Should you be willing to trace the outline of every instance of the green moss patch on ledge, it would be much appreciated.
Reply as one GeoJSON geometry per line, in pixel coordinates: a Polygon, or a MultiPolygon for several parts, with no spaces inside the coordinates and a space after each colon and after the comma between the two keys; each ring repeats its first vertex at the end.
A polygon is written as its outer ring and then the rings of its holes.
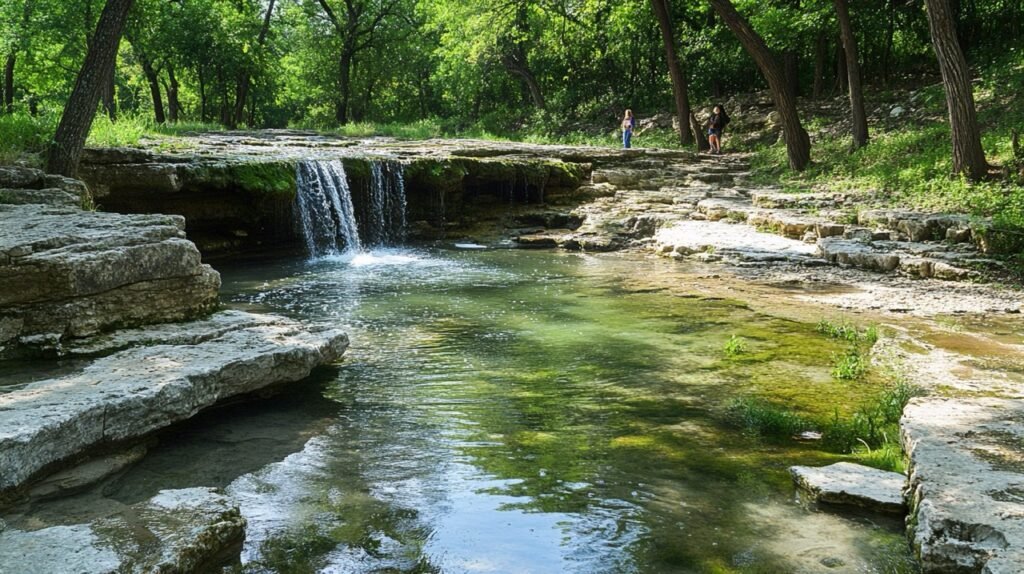
{"type": "Polygon", "coordinates": [[[234,164],[229,167],[228,172],[229,180],[240,189],[255,195],[269,197],[277,199],[291,199],[296,196],[297,190],[296,168],[293,162],[275,162],[245,163],[234,164]]]}

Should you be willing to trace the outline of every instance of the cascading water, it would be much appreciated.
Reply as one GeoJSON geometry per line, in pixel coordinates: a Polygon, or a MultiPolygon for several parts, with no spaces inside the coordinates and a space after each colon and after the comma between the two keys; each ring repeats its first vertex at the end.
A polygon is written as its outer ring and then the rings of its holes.
{"type": "Polygon", "coordinates": [[[362,249],[351,195],[344,167],[339,160],[324,161],[302,161],[297,168],[297,182],[298,186],[296,215],[298,227],[305,241],[309,254],[314,257],[335,254],[345,251],[358,251],[362,249]]]}
{"type": "Polygon", "coordinates": [[[403,168],[400,163],[393,161],[375,161],[370,164],[370,175],[367,192],[366,204],[361,211],[362,216],[364,239],[367,244],[375,246],[400,244],[405,238],[406,224],[406,201],[403,168]]]}

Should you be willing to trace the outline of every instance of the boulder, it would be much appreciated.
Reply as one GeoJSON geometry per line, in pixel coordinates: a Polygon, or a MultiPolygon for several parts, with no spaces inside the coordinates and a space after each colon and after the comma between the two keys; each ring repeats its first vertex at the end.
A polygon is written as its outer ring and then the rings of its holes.
{"type": "Polygon", "coordinates": [[[909,500],[911,509],[910,534],[925,573],[977,572],[1006,574],[1024,572],[1024,424],[1024,400],[991,398],[960,399],[926,397],[911,399],[901,420],[901,438],[910,461],[909,500]]]}
{"type": "Polygon", "coordinates": [[[0,329],[0,356],[24,348],[46,351],[58,350],[61,342],[115,328],[189,319],[211,312],[218,304],[219,273],[202,263],[196,246],[184,238],[184,220],[178,216],[150,215],[123,215],[35,205],[0,206],[0,264],[0,323],[8,327],[0,329]]]}
{"type": "Polygon", "coordinates": [[[816,501],[844,505],[852,505],[886,513],[903,513],[906,508],[904,504],[903,491],[907,477],[898,473],[885,471],[847,462],[841,462],[824,467],[793,466],[789,470],[796,484],[810,494],[816,501]]]}
{"type": "Polygon", "coordinates": [[[191,488],[178,490],[163,490],[150,499],[88,524],[54,526],[34,531],[0,530],[0,574],[66,574],[185,573],[210,571],[240,551],[245,535],[245,522],[236,503],[214,489],[191,488]]]}
{"type": "MultiPolygon", "coordinates": [[[[100,447],[130,442],[186,418],[225,399],[263,389],[274,384],[296,381],[309,375],[314,367],[337,360],[348,345],[347,335],[337,330],[314,330],[290,320],[280,318],[227,332],[197,344],[162,344],[130,348],[92,362],[77,373],[32,383],[0,396],[0,492],[15,490],[43,473],[82,459],[100,447]]],[[[189,331],[189,325],[179,325],[178,331],[189,331]]]]}

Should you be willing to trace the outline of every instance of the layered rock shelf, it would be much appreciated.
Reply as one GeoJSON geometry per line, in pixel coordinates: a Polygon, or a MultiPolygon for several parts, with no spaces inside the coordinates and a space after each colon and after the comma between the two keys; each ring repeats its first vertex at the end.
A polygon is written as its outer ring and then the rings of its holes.
{"type": "MultiPolygon", "coordinates": [[[[339,330],[312,331],[300,324],[285,319],[259,320],[236,316],[240,329],[229,330],[197,344],[155,344],[127,349],[94,361],[76,374],[34,382],[0,397],[0,492],[16,490],[41,473],[108,447],[126,443],[191,416],[230,397],[253,392],[275,384],[299,380],[309,375],[313,367],[339,359],[348,344],[347,336],[339,330]]],[[[209,322],[195,328],[197,339],[209,334],[209,322]]],[[[179,324],[177,337],[185,337],[191,326],[179,324]]]]}
{"type": "Polygon", "coordinates": [[[235,503],[219,492],[205,487],[162,491],[151,499],[90,523],[51,527],[33,531],[0,530],[0,574],[110,574],[166,572],[210,572],[239,551],[245,536],[245,521],[235,503]]]}

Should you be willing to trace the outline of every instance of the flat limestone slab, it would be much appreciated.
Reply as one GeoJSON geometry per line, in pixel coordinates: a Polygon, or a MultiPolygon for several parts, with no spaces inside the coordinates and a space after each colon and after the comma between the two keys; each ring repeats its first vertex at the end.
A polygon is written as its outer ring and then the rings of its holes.
{"type": "Polygon", "coordinates": [[[884,512],[901,513],[905,510],[903,491],[907,477],[898,473],[885,471],[848,462],[840,462],[824,467],[794,466],[789,469],[796,484],[811,494],[818,501],[836,504],[853,505],[884,512]]]}
{"type": "Polygon", "coordinates": [[[815,246],[773,234],[762,233],[749,226],[712,221],[680,221],[671,226],[660,229],[654,236],[659,251],[687,255],[704,252],[726,255],[743,260],[761,261],[780,260],[806,260],[813,257],[816,250],[815,246]]]}
{"type": "Polygon", "coordinates": [[[925,572],[982,572],[990,574],[1024,573],[1024,400],[989,398],[966,399],[916,398],[907,405],[901,421],[901,439],[910,458],[910,501],[912,512],[911,533],[925,572]]]}
{"type": "Polygon", "coordinates": [[[17,391],[0,395],[0,493],[16,488],[46,469],[74,459],[101,445],[134,439],[184,419],[228,397],[249,393],[277,383],[296,381],[308,376],[313,367],[339,359],[349,343],[346,334],[338,330],[311,331],[307,326],[279,317],[276,322],[232,330],[196,344],[168,344],[131,348],[97,360],[76,374],[35,382],[17,391]]]}
{"type": "Polygon", "coordinates": [[[150,500],[132,506],[123,512],[99,519],[89,524],[51,527],[34,531],[0,530],[0,574],[109,574],[164,572],[194,572],[203,571],[241,547],[246,523],[237,505],[224,495],[206,487],[162,491],[150,500]]]}

